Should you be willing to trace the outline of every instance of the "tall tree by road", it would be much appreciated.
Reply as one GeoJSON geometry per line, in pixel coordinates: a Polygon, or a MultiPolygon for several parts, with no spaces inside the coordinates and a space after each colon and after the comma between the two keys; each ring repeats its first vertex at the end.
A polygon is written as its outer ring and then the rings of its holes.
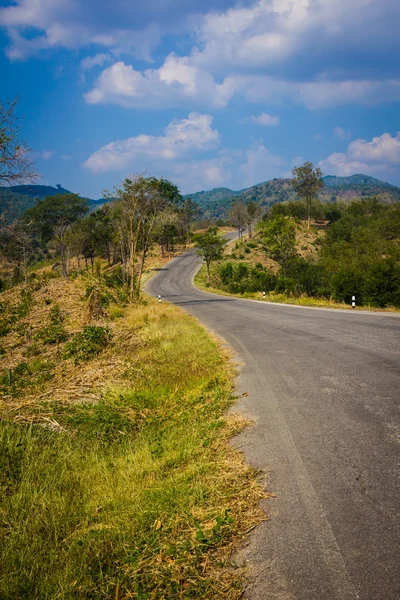
{"type": "Polygon", "coordinates": [[[311,162],[305,162],[302,166],[293,168],[292,172],[293,176],[291,183],[300,198],[305,201],[307,209],[307,226],[310,230],[311,207],[312,201],[316,198],[318,190],[322,188],[324,184],[322,178],[323,173],[319,167],[315,167],[311,162]]]}
{"type": "Polygon", "coordinates": [[[227,241],[217,235],[217,228],[210,227],[205,233],[195,235],[195,242],[198,249],[197,253],[204,258],[206,264],[208,277],[208,285],[210,285],[210,269],[211,263],[221,259],[223,254],[223,248],[226,242],[227,241]]]}
{"type": "Polygon", "coordinates": [[[251,201],[247,203],[246,212],[246,220],[250,239],[252,236],[252,232],[253,226],[256,221],[260,219],[261,215],[261,207],[257,202],[251,201]]]}
{"type": "Polygon", "coordinates": [[[237,199],[233,201],[232,206],[229,212],[229,217],[232,224],[238,228],[238,234],[239,238],[242,237],[242,229],[246,223],[247,217],[247,211],[246,206],[243,201],[237,199]]]}
{"type": "Polygon", "coordinates": [[[179,211],[180,215],[181,215],[182,223],[188,243],[190,243],[190,226],[193,220],[200,215],[200,210],[196,202],[189,198],[185,198],[182,203],[181,207],[179,211]]]}
{"type": "Polygon", "coordinates": [[[286,277],[286,271],[289,264],[295,257],[297,253],[296,248],[296,236],[294,224],[290,218],[280,215],[276,215],[273,219],[269,219],[263,224],[262,231],[262,236],[266,253],[281,265],[283,277],[286,277]]]}

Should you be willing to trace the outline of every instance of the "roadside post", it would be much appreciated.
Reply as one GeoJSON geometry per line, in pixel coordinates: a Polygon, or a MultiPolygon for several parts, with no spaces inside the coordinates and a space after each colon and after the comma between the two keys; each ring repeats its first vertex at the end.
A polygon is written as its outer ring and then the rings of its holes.
{"type": "Polygon", "coordinates": [[[352,308],[354,309],[356,305],[356,298],[353,294],[352,299],[352,308]]]}
{"type": "Polygon", "coordinates": [[[161,303],[161,295],[158,295],[158,302],[161,303]]]}
{"type": "Polygon", "coordinates": [[[264,290],[263,295],[263,300],[265,300],[266,294],[264,290]]]}

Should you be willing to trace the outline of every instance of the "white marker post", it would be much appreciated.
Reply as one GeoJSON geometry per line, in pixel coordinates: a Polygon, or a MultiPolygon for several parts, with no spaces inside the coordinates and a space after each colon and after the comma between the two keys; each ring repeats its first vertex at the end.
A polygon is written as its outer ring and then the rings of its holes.
{"type": "Polygon", "coordinates": [[[263,292],[263,300],[265,300],[266,294],[267,293],[263,292]]]}
{"type": "Polygon", "coordinates": [[[158,302],[161,303],[161,295],[158,295],[158,302]]]}
{"type": "Polygon", "coordinates": [[[353,294],[352,299],[352,308],[354,309],[356,306],[356,298],[353,294]]]}

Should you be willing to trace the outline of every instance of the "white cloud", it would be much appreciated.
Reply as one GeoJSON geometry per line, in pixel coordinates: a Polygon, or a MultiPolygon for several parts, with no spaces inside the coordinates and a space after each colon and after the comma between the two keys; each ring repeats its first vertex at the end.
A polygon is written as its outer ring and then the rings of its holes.
{"type": "Polygon", "coordinates": [[[320,161],[319,165],[324,172],[344,176],[356,173],[365,173],[378,175],[382,173],[395,173],[400,166],[400,132],[392,137],[389,133],[385,133],[380,136],[375,137],[370,141],[359,139],[355,140],[349,144],[346,153],[333,153],[327,159],[320,161]]]}
{"type": "Polygon", "coordinates": [[[41,152],[41,158],[46,161],[53,157],[53,151],[46,151],[46,150],[41,152]]]}
{"type": "Polygon", "coordinates": [[[123,140],[112,142],[104,146],[90,156],[86,161],[83,166],[96,173],[113,170],[118,170],[130,166],[136,167],[145,161],[172,161],[194,151],[202,151],[216,147],[219,142],[219,132],[212,128],[213,116],[191,112],[187,119],[171,121],[162,136],[152,136],[143,134],[123,140]]]}
{"type": "Polygon", "coordinates": [[[246,156],[246,162],[240,166],[241,181],[248,186],[254,185],[255,183],[278,177],[283,176],[286,162],[281,156],[270,153],[268,149],[266,149],[261,141],[252,148],[247,151],[246,156]]]}
{"type": "Polygon", "coordinates": [[[301,60],[302,53],[308,54],[318,47],[320,56],[334,56],[339,60],[344,40],[348,51],[354,46],[363,47],[366,43],[369,48],[374,47],[379,51],[396,43],[396,28],[393,22],[398,22],[400,11],[398,4],[391,0],[382,0],[375,2],[368,0],[354,0],[350,3],[346,0],[259,0],[246,7],[240,6],[206,15],[197,27],[197,36],[198,46],[194,53],[195,62],[209,69],[233,67],[244,67],[247,71],[250,66],[259,67],[274,66],[294,57],[301,60]]]}
{"type": "Polygon", "coordinates": [[[314,141],[321,141],[323,138],[322,134],[318,133],[317,134],[313,134],[312,137],[314,141]]]}
{"type": "MultiPolygon", "coordinates": [[[[223,79],[221,83],[217,83],[212,74],[194,65],[191,57],[179,57],[172,52],[159,69],[148,69],[143,72],[135,70],[132,66],[120,61],[109,67],[102,72],[91,91],[85,94],[86,101],[91,104],[113,103],[128,107],[144,107],[161,108],[198,103],[209,107],[224,108],[234,96],[242,96],[248,102],[278,105],[287,104],[301,104],[312,110],[348,104],[368,105],[383,102],[400,101],[400,80],[373,81],[365,80],[294,82],[262,75],[229,75],[223,79]]],[[[267,120],[269,115],[257,117],[267,120]]]]}
{"type": "Polygon", "coordinates": [[[341,127],[336,127],[334,131],[335,136],[342,140],[347,140],[351,139],[351,135],[350,131],[346,130],[341,127]]]}
{"type": "Polygon", "coordinates": [[[254,102],[269,102],[273,104],[279,104],[286,102],[301,104],[312,110],[349,104],[368,105],[384,102],[400,101],[400,80],[384,80],[380,81],[364,80],[329,81],[325,80],[304,82],[295,82],[263,76],[254,75],[246,76],[232,76],[229,82],[231,88],[241,91],[247,101],[254,102]]]}
{"type": "Polygon", "coordinates": [[[171,175],[183,193],[190,193],[199,190],[210,189],[227,185],[231,181],[232,175],[232,158],[226,155],[204,160],[195,160],[188,162],[183,162],[175,163],[171,168],[171,175]]]}
{"type": "Polygon", "coordinates": [[[85,99],[89,104],[114,103],[127,107],[145,107],[162,108],[184,104],[202,103],[211,106],[225,106],[232,95],[233,89],[229,84],[216,84],[212,75],[190,64],[187,57],[181,57],[171,54],[166,59],[163,65],[158,69],[149,69],[143,72],[135,71],[132,66],[120,61],[104,70],[96,82],[92,90],[85,95],[85,99]]]}
{"type": "Polygon", "coordinates": [[[107,54],[101,53],[99,53],[94,56],[87,57],[81,61],[81,68],[84,70],[88,70],[95,66],[102,66],[108,59],[109,58],[107,54]]]}
{"type": "Polygon", "coordinates": [[[70,160],[72,157],[71,155],[65,154],[61,156],[61,160],[66,161],[70,160]]]}
{"type": "Polygon", "coordinates": [[[266,126],[278,126],[280,121],[278,116],[273,116],[263,112],[259,115],[254,115],[250,117],[251,121],[254,123],[266,126]]]}
{"type": "MultiPolygon", "coordinates": [[[[81,3],[77,0],[16,0],[13,6],[0,7],[0,26],[6,27],[11,43],[6,52],[10,60],[23,60],[46,50],[59,47],[73,50],[93,45],[106,47],[116,54],[123,52],[131,54],[145,60],[151,60],[150,52],[160,43],[160,28],[154,24],[149,25],[140,30],[135,27],[126,27],[121,18],[121,26],[110,26],[107,17],[102,24],[94,8],[85,12],[85,3],[81,3]],[[35,31],[36,35],[26,33],[28,28],[35,31]]],[[[100,14],[103,7],[99,7],[100,14]]]]}

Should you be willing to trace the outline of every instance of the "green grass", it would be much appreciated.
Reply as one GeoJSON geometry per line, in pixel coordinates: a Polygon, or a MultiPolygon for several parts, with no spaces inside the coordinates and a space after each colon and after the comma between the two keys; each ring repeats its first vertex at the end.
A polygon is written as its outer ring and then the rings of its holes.
{"type": "Polygon", "coordinates": [[[230,552],[238,543],[241,533],[260,519],[259,492],[254,473],[227,443],[228,438],[243,426],[243,422],[226,420],[224,413],[232,402],[230,368],[218,345],[195,320],[173,307],[152,302],[147,306],[129,307],[125,323],[134,333],[132,344],[119,349],[126,360],[124,383],[106,390],[98,403],[66,404],[49,401],[40,405],[24,405],[5,414],[0,428],[0,598],[13,600],[25,598],[47,600],[84,598],[97,599],[235,599],[241,596],[241,571],[230,568],[230,552]]]}
{"type": "Polygon", "coordinates": [[[325,298],[315,298],[307,296],[292,297],[282,293],[271,292],[263,298],[262,292],[252,293],[248,292],[243,294],[234,294],[218,288],[219,277],[216,275],[215,264],[211,270],[211,285],[207,286],[207,272],[204,264],[194,278],[194,282],[199,289],[220,295],[251,299],[264,300],[267,302],[304,306],[326,308],[331,308],[362,311],[387,312],[397,312],[400,310],[394,307],[379,308],[367,305],[357,306],[354,310],[351,305],[325,298]]]}

